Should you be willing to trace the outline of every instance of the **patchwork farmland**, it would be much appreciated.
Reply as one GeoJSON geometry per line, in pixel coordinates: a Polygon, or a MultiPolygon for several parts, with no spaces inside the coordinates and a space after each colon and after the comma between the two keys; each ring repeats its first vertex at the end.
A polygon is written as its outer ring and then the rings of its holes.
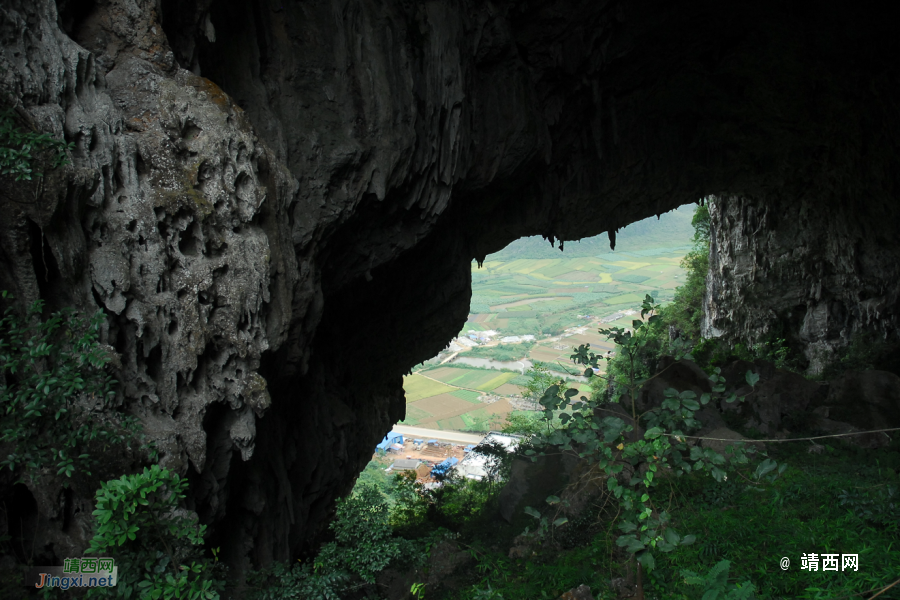
{"type": "MultiPolygon", "coordinates": [[[[569,357],[579,345],[588,344],[597,354],[613,350],[613,345],[597,332],[600,327],[632,327],[632,320],[640,317],[641,302],[648,293],[661,305],[670,302],[684,274],[680,264],[690,247],[688,229],[676,222],[685,215],[670,219],[667,231],[654,233],[654,223],[644,223],[654,247],[643,247],[638,239],[626,245],[627,251],[605,251],[594,238],[572,251],[548,253],[549,245],[532,239],[516,242],[497,254],[489,256],[480,268],[473,261],[472,272],[473,289],[469,317],[459,337],[478,337],[479,332],[496,331],[490,341],[480,340],[474,348],[459,344],[419,367],[404,380],[407,404],[406,424],[437,429],[469,430],[480,427],[499,427],[513,409],[508,400],[520,396],[526,379],[519,373],[459,368],[452,361],[470,357],[501,361],[492,365],[521,370],[524,361],[550,363],[554,371],[581,375],[569,357]],[[528,342],[502,343],[500,339],[511,336],[534,336],[528,342]],[[488,394],[491,404],[478,401],[488,394]]],[[[576,384],[582,393],[589,393],[588,384],[576,384]]]]}
{"type": "Polygon", "coordinates": [[[592,257],[548,259],[518,259],[507,262],[487,259],[481,269],[473,264],[473,294],[469,317],[464,334],[469,330],[496,330],[502,335],[535,335],[537,342],[522,353],[521,358],[570,365],[569,355],[581,344],[590,344],[592,349],[606,351],[613,348],[598,332],[602,320],[618,314],[617,318],[602,325],[629,327],[645,296],[650,293],[660,305],[671,301],[683,272],[680,263],[689,246],[675,246],[627,252],[611,252],[592,257]]]}
{"type": "Polygon", "coordinates": [[[465,430],[481,425],[488,429],[500,427],[512,408],[506,398],[497,396],[520,396],[522,388],[508,382],[520,375],[516,373],[446,367],[422,371],[408,376],[403,380],[407,403],[407,414],[402,424],[438,429],[465,430]],[[482,399],[492,401],[483,403],[482,399]]]}

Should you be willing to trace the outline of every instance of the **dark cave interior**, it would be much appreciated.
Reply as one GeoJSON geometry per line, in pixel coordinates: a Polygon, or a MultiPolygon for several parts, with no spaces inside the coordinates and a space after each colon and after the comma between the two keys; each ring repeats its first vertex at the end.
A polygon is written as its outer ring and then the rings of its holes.
{"type": "MultiPolygon", "coordinates": [[[[137,414],[148,416],[165,447],[164,458],[191,475],[193,503],[228,562],[239,568],[289,558],[314,546],[339,497],[349,490],[375,445],[406,410],[400,376],[444,347],[466,320],[471,292],[470,264],[524,236],[539,235],[560,243],[607,232],[713,194],[728,200],[714,222],[729,242],[718,247],[711,322],[725,336],[742,337],[787,319],[800,343],[821,347],[843,343],[860,327],[897,334],[900,285],[899,143],[900,39],[882,4],[854,2],[634,2],[577,0],[498,2],[302,2],[218,0],[143,2],[139,19],[109,0],[58,1],[60,31],[94,55],[105,84],[91,81],[94,96],[61,95],[49,101],[66,108],[99,106],[102,93],[125,126],[74,155],[77,168],[95,168],[117,159],[135,174],[98,187],[117,190],[105,200],[80,202],[81,219],[112,219],[114,194],[151,198],[153,174],[176,170],[158,156],[197,162],[184,133],[191,111],[204,102],[229,114],[222,131],[248,131],[263,150],[234,150],[235,165],[254,164],[251,180],[264,198],[237,227],[210,218],[205,224],[222,235],[266,238],[267,283],[259,284],[229,251],[212,252],[211,241],[152,246],[172,261],[215,260],[219,285],[202,292],[225,297],[229,281],[276,290],[231,329],[192,345],[178,337],[191,322],[177,289],[157,290],[161,278],[112,291],[92,280],[93,258],[107,252],[60,228],[48,228],[48,246],[39,245],[34,215],[9,220],[0,238],[5,256],[26,266],[2,270],[3,285],[112,311],[109,343],[125,355],[122,379],[139,381],[137,414]],[[241,402],[199,395],[240,387],[250,371],[263,377],[272,404],[254,418],[255,449],[246,461],[232,444],[234,424],[252,413],[241,402]],[[54,259],[51,279],[43,280],[40,252],[65,255],[67,244],[88,253],[85,265],[54,259]],[[154,94],[131,95],[139,78],[158,82],[161,108],[147,107],[154,94]],[[186,101],[164,87],[222,90],[229,101],[195,91],[186,101]],[[164,144],[168,130],[152,128],[169,116],[180,123],[177,143],[164,144]],[[407,339],[387,353],[377,350],[384,330],[407,339]],[[132,309],[135,301],[175,315],[168,320],[132,309]],[[158,34],[173,54],[157,50],[158,34]]],[[[104,246],[134,254],[139,233],[111,225],[104,246]]],[[[12,3],[36,23],[54,13],[52,3],[12,3]]],[[[153,241],[181,232],[165,216],[153,241]]],[[[190,131],[202,141],[210,128],[197,116],[190,131]]],[[[19,90],[49,89],[50,82],[20,83],[19,90]]],[[[202,189],[199,171],[190,173],[192,193],[202,189]]],[[[212,299],[211,309],[228,307],[230,301],[212,299]]],[[[25,107],[41,104],[23,91],[25,107]]],[[[66,135],[85,125],[65,122],[66,135]]]]}

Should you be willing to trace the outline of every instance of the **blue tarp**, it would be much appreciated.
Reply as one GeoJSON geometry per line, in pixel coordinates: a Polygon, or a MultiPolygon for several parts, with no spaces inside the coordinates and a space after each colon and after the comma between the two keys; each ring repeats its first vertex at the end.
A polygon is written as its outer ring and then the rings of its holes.
{"type": "Polygon", "coordinates": [[[391,432],[384,439],[377,447],[377,450],[381,450],[386,451],[393,445],[398,443],[402,445],[404,443],[404,439],[402,434],[398,434],[391,432]]]}
{"type": "Polygon", "coordinates": [[[433,468],[431,472],[432,476],[438,477],[448,473],[446,472],[460,461],[455,457],[450,457],[437,465],[433,468]]]}
{"type": "Polygon", "coordinates": [[[435,439],[430,439],[432,440],[428,440],[428,444],[431,445],[437,445],[438,441],[435,439]]]}
{"type": "Polygon", "coordinates": [[[464,448],[464,452],[469,452],[473,450],[476,446],[477,445],[472,444],[470,445],[468,445],[464,448]]]}
{"type": "Polygon", "coordinates": [[[424,443],[424,440],[420,439],[414,439],[414,443],[416,444],[420,444],[424,443]]]}

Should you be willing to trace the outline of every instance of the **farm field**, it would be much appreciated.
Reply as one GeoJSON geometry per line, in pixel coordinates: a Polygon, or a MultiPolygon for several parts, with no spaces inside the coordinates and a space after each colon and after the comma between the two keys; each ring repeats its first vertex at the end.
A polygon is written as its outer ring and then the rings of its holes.
{"type": "Polygon", "coordinates": [[[479,429],[487,430],[501,428],[512,408],[505,397],[520,396],[523,388],[508,382],[521,374],[491,370],[479,370],[449,367],[439,367],[423,370],[404,379],[407,404],[407,415],[401,424],[436,429],[457,431],[479,429]],[[500,399],[489,404],[478,399],[489,394],[500,399]]]}
{"type": "MultiPolygon", "coordinates": [[[[528,359],[571,365],[570,354],[581,344],[590,344],[593,350],[605,352],[614,347],[596,332],[601,326],[600,320],[631,310],[638,311],[645,295],[650,294],[660,305],[671,301],[683,271],[679,264],[689,247],[682,245],[641,251],[604,253],[596,257],[581,257],[569,259],[534,259],[520,258],[509,262],[487,259],[480,270],[473,265],[473,293],[470,316],[464,331],[492,329],[503,335],[535,335],[537,342],[527,353],[528,359]],[[587,328],[573,335],[572,328],[587,328]]],[[[602,326],[630,327],[636,315],[623,314],[602,326]]]]}
{"type": "MultiPolygon", "coordinates": [[[[460,336],[491,330],[497,332],[492,342],[480,344],[473,356],[504,361],[530,360],[553,364],[554,371],[582,374],[569,358],[579,345],[589,344],[592,351],[602,355],[615,347],[597,332],[600,327],[632,327],[632,320],[640,317],[641,302],[648,293],[661,305],[670,302],[684,274],[680,263],[691,246],[693,208],[681,208],[657,221],[655,217],[625,228],[619,233],[620,250],[610,251],[605,235],[566,245],[563,253],[536,237],[519,240],[498,253],[486,257],[481,268],[473,261],[470,313],[460,336]],[[500,344],[500,337],[534,335],[532,344],[500,344]]],[[[521,395],[522,387],[508,382],[521,374],[454,367],[452,361],[441,366],[425,364],[404,380],[408,410],[404,424],[441,429],[463,430],[488,424],[499,427],[512,409],[505,397],[521,395]],[[502,399],[490,405],[478,401],[478,396],[487,392],[502,399]]],[[[583,393],[590,393],[587,384],[575,386],[583,393]]],[[[465,349],[458,355],[466,356],[471,350],[465,349]]]]}

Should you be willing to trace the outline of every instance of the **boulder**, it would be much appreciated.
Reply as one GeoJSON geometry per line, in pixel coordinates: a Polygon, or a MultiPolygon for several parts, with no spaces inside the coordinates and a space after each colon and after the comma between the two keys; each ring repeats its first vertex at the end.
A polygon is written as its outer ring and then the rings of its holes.
{"type": "MultiPolygon", "coordinates": [[[[892,373],[874,370],[846,372],[830,385],[826,396],[817,398],[811,405],[811,427],[828,433],[853,433],[900,427],[900,377],[892,373]]],[[[843,438],[848,443],[864,448],[876,448],[888,446],[896,436],[896,432],[879,432],[856,435],[843,438]]]]}
{"type": "Polygon", "coordinates": [[[658,375],[642,386],[636,405],[640,413],[662,404],[664,397],[665,390],[671,388],[677,389],[679,392],[689,390],[694,391],[699,398],[700,394],[711,392],[712,386],[708,376],[697,364],[689,360],[683,359],[676,361],[669,357],[662,357],[657,366],[658,375]]]}
{"type": "Polygon", "coordinates": [[[848,423],[863,430],[870,430],[900,427],[900,377],[890,372],[871,370],[867,371],[852,371],[844,373],[840,378],[832,382],[826,397],[815,404],[814,408],[823,410],[826,418],[848,423]]]}
{"type": "Polygon", "coordinates": [[[583,584],[566,592],[560,596],[558,600],[594,600],[589,587],[583,584]]]}
{"type": "Polygon", "coordinates": [[[552,455],[539,457],[535,462],[521,457],[513,462],[510,477],[499,496],[499,515],[508,522],[512,522],[516,513],[529,506],[541,511],[546,507],[547,496],[559,494],[566,486],[578,462],[576,458],[569,456],[552,455]]]}
{"type": "Polygon", "coordinates": [[[773,364],[767,361],[759,361],[755,363],[739,360],[722,369],[721,375],[725,378],[729,393],[734,393],[745,398],[743,402],[728,403],[723,401],[720,406],[724,411],[737,412],[740,417],[739,421],[743,427],[754,428],[765,434],[772,435],[781,429],[797,427],[801,424],[807,425],[808,412],[815,401],[825,397],[828,389],[827,385],[809,380],[794,372],[775,368],[773,364]],[[745,377],[748,369],[761,377],[754,388],[746,383],[745,377]]]}

